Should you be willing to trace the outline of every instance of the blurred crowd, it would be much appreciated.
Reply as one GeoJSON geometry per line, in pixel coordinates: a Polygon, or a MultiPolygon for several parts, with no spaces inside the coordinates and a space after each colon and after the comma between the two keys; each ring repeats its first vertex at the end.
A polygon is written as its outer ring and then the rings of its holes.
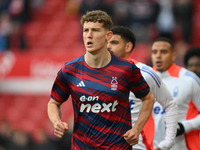
{"type": "Polygon", "coordinates": [[[137,42],[150,42],[159,36],[165,36],[172,39],[176,41],[178,40],[182,40],[187,43],[191,43],[191,38],[193,21],[194,9],[194,5],[192,0],[68,0],[67,4],[67,8],[68,12],[74,14],[75,9],[81,15],[88,11],[99,9],[107,12],[112,18],[114,25],[122,25],[127,26],[133,31],[137,38],[137,42]],[[73,7],[73,9],[70,8],[73,7]]]}
{"type": "MultiPolygon", "coordinates": [[[[113,21],[114,25],[123,25],[128,27],[132,30],[136,37],[136,42],[144,44],[151,44],[157,37],[163,36],[171,39],[175,44],[175,48],[177,52],[177,58],[175,62],[179,65],[183,66],[183,62],[182,60],[184,55],[187,50],[192,44],[192,35],[194,31],[192,31],[195,20],[194,13],[194,1],[190,0],[68,0],[66,9],[68,14],[77,14],[81,16],[83,14],[87,11],[98,9],[105,11],[111,16],[113,21]],[[77,13],[74,13],[76,9],[77,13]]],[[[151,62],[148,63],[151,65],[151,62]]]]}
{"type": "MultiPolygon", "coordinates": [[[[192,0],[66,0],[66,10],[68,14],[73,15],[81,15],[87,11],[98,9],[105,11],[111,16],[114,23],[114,25],[124,25],[129,27],[133,31],[137,38],[137,43],[150,43],[159,36],[165,36],[170,38],[182,48],[188,49],[187,45],[191,43],[192,32],[192,28],[194,20],[194,4],[192,0]]],[[[0,3],[0,52],[4,50],[13,49],[18,49],[22,50],[28,49],[27,38],[23,27],[27,22],[31,21],[31,15],[35,7],[44,4],[45,0],[1,0],[0,3]]]]}
{"type": "MultiPolygon", "coordinates": [[[[137,38],[137,43],[147,43],[152,41],[159,36],[165,36],[171,38],[174,42],[181,41],[186,44],[190,44],[191,40],[194,11],[194,5],[192,0],[66,0],[66,9],[69,14],[73,15],[79,14],[81,15],[87,11],[98,9],[105,11],[111,16],[114,23],[114,25],[124,25],[129,27],[133,31],[137,38]]],[[[22,50],[29,48],[26,41],[26,36],[23,30],[23,25],[31,20],[31,14],[35,7],[43,4],[46,0],[0,0],[0,51],[7,49],[12,49],[16,48],[22,50]]]]}
{"type": "Polygon", "coordinates": [[[28,47],[26,40],[26,36],[24,32],[24,25],[30,21],[31,19],[31,14],[33,9],[39,5],[43,3],[44,0],[0,0],[0,54],[1,52],[2,51],[12,49],[17,49],[22,51],[27,49],[28,47]]]}
{"type": "Polygon", "coordinates": [[[23,31],[23,24],[24,24],[28,22],[30,18],[29,5],[29,0],[1,0],[0,5],[0,51],[7,49],[16,48],[23,50],[27,48],[26,45],[25,37],[23,31]]]}
{"type": "Polygon", "coordinates": [[[66,149],[69,150],[71,146],[71,132],[66,132],[63,138],[59,139],[54,137],[55,136],[50,135],[43,129],[39,129],[34,132],[34,134],[30,134],[22,130],[17,129],[13,129],[6,120],[0,120],[0,150],[62,150],[66,149]]]}

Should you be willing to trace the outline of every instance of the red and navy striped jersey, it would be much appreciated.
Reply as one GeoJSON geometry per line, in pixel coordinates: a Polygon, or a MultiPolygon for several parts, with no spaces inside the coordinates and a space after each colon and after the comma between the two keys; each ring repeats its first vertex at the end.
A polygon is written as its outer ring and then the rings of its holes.
{"type": "Polygon", "coordinates": [[[136,97],[141,98],[146,96],[150,90],[148,85],[141,75],[139,68],[136,67],[134,63],[131,63],[126,60],[112,54],[112,57],[110,63],[104,67],[100,68],[93,68],[86,64],[84,60],[84,55],[65,64],[58,73],[53,86],[51,96],[55,100],[62,103],[67,100],[71,94],[73,104],[74,114],[74,126],[72,140],[72,149],[90,149],[88,150],[97,149],[131,149],[131,146],[124,140],[123,136],[128,130],[132,128],[129,100],[129,92],[132,91],[136,97]]]}

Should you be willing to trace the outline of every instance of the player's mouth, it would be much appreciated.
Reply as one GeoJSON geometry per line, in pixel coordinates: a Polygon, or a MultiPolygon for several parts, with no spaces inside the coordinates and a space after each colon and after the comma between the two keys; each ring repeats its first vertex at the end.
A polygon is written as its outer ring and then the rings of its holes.
{"type": "Polygon", "coordinates": [[[94,44],[90,41],[87,42],[87,47],[90,47],[94,44]]]}
{"type": "Polygon", "coordinates": [[[162,64],[162,62],[160,61],[156,61],[156,66],[160,67],[162,64]]]}

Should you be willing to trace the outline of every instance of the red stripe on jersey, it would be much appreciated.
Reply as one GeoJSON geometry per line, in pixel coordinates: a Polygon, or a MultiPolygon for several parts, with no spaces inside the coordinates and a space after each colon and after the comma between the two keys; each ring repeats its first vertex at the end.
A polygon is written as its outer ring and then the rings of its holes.
{"type": "Polygon", "coordinates": [[[180,71],[183,67],[178,66],[174,63],[168,70],[168,74],[169,72],[170,76],[175,77],[179,77],[179,73],[180,71]]]}
{"type": "MultiPolygon", "coordinates": [[[[194,131],[190,131],[190,132],[185,134],[186,142],[187,146],[189,150],[200,150],[200,130],[192,130],[194,131]]],[[[188,110],[186,119],[188,120],[196,117],[199,113],[195,106],[194,105],[192,101],[189,104],[189,108],[188,110]]]]}
{"type": "Polygon", "coordinates": [[[144,127],[141,133],[143,140],[144,145],[145,145],[147,150],[153,150],[154,148],[153,143],[154,135],[155,127],[154,120],[152,114],[151,114],[150,118],[149,118],[144,127]]]}

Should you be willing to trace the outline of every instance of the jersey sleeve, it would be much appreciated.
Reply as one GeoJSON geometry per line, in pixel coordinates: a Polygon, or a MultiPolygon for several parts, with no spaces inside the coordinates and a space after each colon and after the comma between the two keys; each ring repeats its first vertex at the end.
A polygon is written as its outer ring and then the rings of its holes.
{"type": "Polygon", "coordinates": [[[58,102],[62,103],[67,100],[70,94],[70,89],[68,85],[67,78],[66,79],[65,65],[64,65],[57,74],[57,76],[53,84],[53,86],[51,92],[51,98],[52,98],[58,102]]]}
{"type": "Polygon", "coordinates": [[[163,107],[165,109],[166,115],[166,133],[165,140],[161,141],[158,145],[161,149],[170,149],[173,145],[175,138],[177,129],[178,115],[178,109],[176,103],[173,98],[173,96],[172,96],[167,88],[153,69],[147,66],[143,66],[141,69],[142,74],[150,87],[150,88],[156,99],[163,107]]]}
{"type": "Polygon", "coordinates": [[[129,81],[129,85],[131,90],[135,95],[138,98],[142,98],[144,97],[149,93],[150,89],[149,85],[147,83],[143,77],[141,73],[139,68],[137,67],[136,66],[133,62],[132,64],[132,68],[133,66],[132,70],[131,77],[129,81]]]}
{"type": "MultiPolygon", "coordinates": [[[[199,112],[200,112],[200,79],[193,73],[188,71],[187,73],[186,71],[186,75],[190,77],[191,88],[192,96],[191,98],[193,103],[199,112]]],[[[198,115],[194,118],[189,120],[185,120],[182,122],[186,133],[188,133],[190,131],[200,129],[200,115],[198,115]]]]}
{"type": "Polygon", "coordinates": [[[200,113],[200,79],[194,74],[193,73],[194,77],[191,82],[192,84],[192,100],[194,104],[200,113]]]}

